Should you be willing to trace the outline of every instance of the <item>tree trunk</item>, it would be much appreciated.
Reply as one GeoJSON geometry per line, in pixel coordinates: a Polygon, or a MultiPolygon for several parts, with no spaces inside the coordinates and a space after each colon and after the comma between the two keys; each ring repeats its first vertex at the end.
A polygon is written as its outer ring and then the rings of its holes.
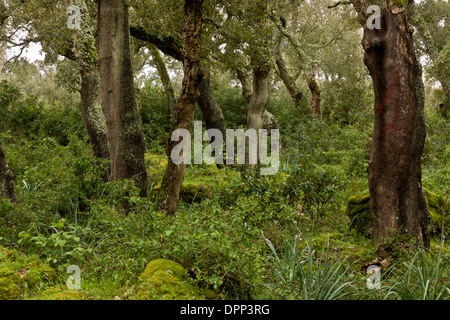
{"type": "Polygon", "coordinates": [[[299,107],[300,102],[303,96],[303,93],[299,90],[297,88],[294,82],[290,76],[288,74],[287,69],[284,62],[281,57],[277,57],[276,60],[276,64],[278,68],[278,73],[283,82],[287,89],[290,95],[293,100],[294,104],[295,107],[299,107]]]}
{"type": "Polygon", "coordinates": [[[98,0],[98,7],[99,63],[102,99],[108,133],[109,150],[111,162],[111,180],[133,179],[140,192],[140,196],[144,197],[147,193],[147,174],[144,157],[146,148],[142,125],[136,104],[132,70],[130,56],[128,21],[128,7],[125,0],[98,0]]]}
{"type": "Polygon", "coordinates": [[[426,134],[424,118],[424,93],[421,68],[415,56],[412,35],[407,24],[404,10],[389,1],[381,1],[381,29],[369,29],[366,24],[366,15],[367,9],[361,0],[351,0],[358,13],[361,24],[364,28],[362,44],[365,51],[364,60],[372,78],[375,96],[375,118],[374,131],[370,154],[369,171],[369,185],[371,209],[374,215],[374,242],[379,245],[380,252],[384,251],[383,240],[393,240],[404,234],[410,235],[427,248],[430,243],[429,218],[421,181],[421,158],[426,134]]]}
{"type": "Polygon", "coordinates": [[[156,46],[152,44],[149,44],[148,47],[149,48],[162,83],[166,94],[168,105],[168,114],[170,119],[173,120],[173,116],[176,105],[175,93],[165,64],[156,46]]]}
{"type": "MultiPolygon", "coordinates": [[[[185,0],[184,13],[183,52],[183,59],[184,75],[181,92],[175,110],[172,131],[179,129],[183,129],[191,131],[193,125],[194,113],[194,108],[199,95],[199,84],[202,73],[199,55],[201,40],[201,34],[203,10],[203,0],[185,0]]],[[[175,164],[171,156],[173,148],[180,142],[174,141],[169,137],[166,147],[166,152],[168,159],[168,163],[161,187],[164,193],[160,206],[167,214],[173,214],[176,210],[184,177],[185,163],[175,164]]]]}
{"type": "MultiPolygon", "coordinates": [[[[209,77],[209,71],[207,77],[208,78],[200,81],[200,96],[197,102],[199,105],[205,121],[207,129],[216,128],[223,132],[226,132],[226,125],[222,110],[215,100],[211,89],[209,77]]],[[[141,28],[133,27],[135,28],[131,28],[132,35],[141,40],[155,46],[164,53],[179,61],[184,62],[182,49],[178,45],[178,41],[170,37],[164,39],[160,39],[156,36],[150,34],[141,28]]],[[[161,79],[164,85],[164,76],[160,72],[161,79]]],[[[201,78],[207,75],[203,74],[201,78]]]]}
{"type": "Polygon", "coordinates": [[[100,78],[98,70],[86,70],[80,69],[81,75],[81,110],[82,118],[92,146],[94,156],[103,159],[109,159],[108,139],[105,116],[100,103],[100,78]]]}
{"type": "MultiPolygon", "coordinates": [[[[80,92],[81,100],[81,113],[84,125],[89,137],[94,156],[101,159],[109,159],[109,154],[106,123],[105,116],[102,109],[100,99],[100,77],[98,69],[98,59],[96,43],[93,27],[94,22],[90,16],[88,8],[85,1],[79,1],[75,2],[80,8],[80,29],[74,29],[72,36],[73,47],[69,48],[69,42],[65,48],[60,48],[58,53],[68,59],[76,62],[81,76],[81,88],[80,92]]],[[[106,183],[109,177],[109,167],[103,178],[106,183]]],[[[66,0],[65,3],[68,6],[75,4],[73,0],[66,0]]]]}
{"type": "Polygon", "coordinates": [[[294,80],[290,76],[287,69],[286,65],[283,59],[280,51],[281,41],[281,35],[278,41],[276,50],[275,55],[275,60],[277,67],[279,76],[283,82],[293,100],[295,107],[299,107],[300,102],[303,96],[303,94],[297,87],[294,80]]]}
{"type": "Polygon", "coordinates": [[[250,102],[252,96],[252,92],[251,85],[248,79],[247,73],[240,67],[235,67],[236,73],[238,78],[241,83],[242,89],[242,94],[247,104],[247,106],[250,102]]]}
{"type": "MultiPolygon", "coordinates": [[[[253,94],[252,91],[251,85],[246,72],[240,67],[234,67],[238,78],[241,83],[242,89],[242,94],[248,106],[249,105],[253,94]]],[[[263,128],[268,130],[273,129],[278,129],[278,121],[275,116],[265,109],[263,117],[263,128]]]]}
{"type": "Polygon", "coordinates": [[[16,201],[16,196],[14,190],[14,178],[12,173],[7,164],[6,159],[5,152],[0,140],[0,195],[9,199],[14,202],[16,201]]]}
{"type": "Polygon", "coordinates": [[[270,67],[268,58],[263,58],[258,65],[255,65],[253,69],[253,90],[247,113],[247,130],[252,129],[256,130],[257,148],[249,148],[249,143],[246,143],[246,164],[249,163],[251,169],[252,165],[249,161],[253,157],[255,158],[257,163],[259,163],[259,129],[263,129],[264,121],[264,115],[266,111],[266,106],[269,100],[269,83],[270,67]],[[251,150],[257,154],[250,154],[251,150]]]}
{"type": "Polygon", "coordinates": [[[210,80],[210,73],[208,69],[204,74],[199,84],[199,96],[197,102],[202,113],[204,118],[207,129],[217,129],[221,132],[225,142],[226,132],[226,125],[222,110],[214,98],[211,87],[210,80]]]}
{"type": "Polygon", "coordinates": [[[313,65],[312,68],[311,76],[308,80],[308,86],[310,90],[312,97],[311,104],[313,113],[313,117],[315,117],[319,119],[321,118],[320,90],[317,83],[316,78],[316,65],[313,65]]]}
{"type": "MultiPolygon", "coordinates": [[[[0,41],[0,81],[4,79],[3,72],[3,68],[5,63],[6,57],[7,42],[6,40],[4,41],[0,41]]],[[[3,17],[0,16],[0,37],[2,38],[6,36],[7,28],[6,19],[2,21],[3,17]]]]}
{"type": "Polygon", "coordinates": [[[257,130],[262,129],[264,112],[269,99],[269,80],[270,68],[268,62],[265,61],[258,66],[254,68],[253,73],[253,91],[251,99],[249,103],[247,117],[247,129],[255,129],[257,130]]]}

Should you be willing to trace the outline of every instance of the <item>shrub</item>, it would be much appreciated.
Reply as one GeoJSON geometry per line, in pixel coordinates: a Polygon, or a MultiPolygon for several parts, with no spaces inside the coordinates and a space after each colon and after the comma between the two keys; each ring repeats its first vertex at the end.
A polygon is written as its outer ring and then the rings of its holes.
{"type": "Polygon", "coordinates": [[[305,212],[313,217],[321,217],[335,200],[337,194],[343,185],[343,181],[342,174],[336,168],[328,166],[317,166],[306,160],[300,166],[287,169],[288,176],[284,188],[284,193],[293,201],[299,202],[305,212]]]}

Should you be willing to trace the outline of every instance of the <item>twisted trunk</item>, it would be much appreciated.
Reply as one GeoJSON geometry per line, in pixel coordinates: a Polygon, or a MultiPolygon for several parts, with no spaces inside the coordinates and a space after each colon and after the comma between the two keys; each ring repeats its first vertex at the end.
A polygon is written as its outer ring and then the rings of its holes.
{"type": "MultiPolygon", "coordinates": [[[[199,85],[202,73],[199,55],[201,40],[201,33],[203,10],[203,0],[185,0],[184,12],[183,55],[184,76],[180,95],[175,109],[172,130],[183,129],[191,131],[193,125],[194,113],[194,108],[199,96],[199,85]]],[[[179,141],[172,141],[169,136],[166,147],[166,152],[168,159],[168,163],[161,187],[164,193],[160,206],[167,214],[173,214],[176,210],[182,185],[186,163],[174,164],[172,157],[172,151],[179,141]]]]}
{"type": "Polygon", "coordinates": [[[295,107],[299,107],[300,102],[303,96],[303,94],[298,88],[295,83],[294,79],[290,76],[284,60],[283,59],[280,51],[281,41],[281,37],[280,35],[277,45],[275,55],[275,62],[278,70],[278,74],[288,91],[288,92],[293,100],[295,107]]]}
{"type": "Polygon", "coordinates": [[[251,85],[248,79],[247,73],[241,68],[239,67],[235,67],[236,73],[242,87],[242,94],[247,104],[247,106],[250,102],[252,96],[252,92],[251,85]]]}
{"type": "MultiPolygon", "coordinates": [[[[221,109],[214,98],[211,87],[209,77],[209,72],[201,74],[201,78],[205,77],[205,79],[200,81],[199,87],[200,95],[197,101],[203,115],[207,129],[211,129],[213,128],[218,129],[224,133],[226,129],[226,123],[221,109]]],[[[178,40],[171,37],[162,39],[148,33],[144,29],[137,27],[132,27],[130,30],[132,35],[136,38],[155,46],[162,52],[179,61],[184,62],[184,54],[178,40]]],[[[168,90],[166,90],[166,94],[168,94],[168,100],[171,100],[172,93],[168,90]]],[[[161,79],[164,85],[164,78],[163,73],[160,73],[161,79]]],[[[169,101],[169,107],[173,103],[169,101]]]]}
{"type": "Polygon", "coordinates": [[[226,132],[226,125],[222,110],[216,101],[213,95],[211,86],[210,81],[210,74],[209,69],[204,75],[199,83],[199,96],[197,102],[202,113],[204,118],[207,129],[217,129],[221,132],[223,136],[225,142],[226,132]]]}

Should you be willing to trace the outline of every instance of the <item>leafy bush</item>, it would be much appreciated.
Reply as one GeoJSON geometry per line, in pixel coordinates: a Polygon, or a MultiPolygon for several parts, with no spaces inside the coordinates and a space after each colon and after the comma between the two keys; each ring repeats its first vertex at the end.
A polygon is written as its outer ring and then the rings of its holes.
{"type": "Polygon", "coordinates": [[[140,107],[140,111],[141,119],[147,143],[150,150],[154,150],[162,152],[167,138],[168,138],[171,127],[171,123],[169,120],[167,99],[162,89],[152,86],[145,86],[141,91],[138,98],[138,103],[140,107]]]}
{"type": "Polygon", "coordinates": [[[215,96],[216,101],[221,108],[226,122],[227,128],[237,128],[241,126],[245,126],[247,122],[246,118],[247,110],[247,104],[242,96],[242,92],[240,88],[224,88],[219,91],[215,96]]]}
{"type": "Polygon", "coordinates": [[[23,231],[19,233],[20,240],[17,243],[25,245],[43,258],[45,262],[54,267],[56,266],[61,270],[72,264],[79,264],[85,262],[87,257],[93,250],[86,243],[91,236],[91,229],[88,227],[74,226],[76,225],[66,224],[65,220],[61,219],[56,223],[51,223],[50,226],[53,232],[49,235],[40,234],[33,236],[29,233],[23,231]]]}
{"type": "Polygon", "coordinates": [[[258,229],[245,223],[244,219],[240,214],[221,212],[219,207],[208,201],[207,207],[203,210],[182,210],[173,217],[162,218],[159,213],[155,214],[154,227],[158,250],[160,257],[178,262],[182,265],[187,267],[201,286],[223,291],[223,293],[242,299],[251,297],[252,291],[255,285],[261,282],[264,271],[265,258],[261,251],[261,243],[258,229]]]}
{"type": "Polygon", "coordinates": [[[86,137],[86,133],[82,122],[80,110],[69,105],[64,105],[64,107],[46,105],[36,96],[26,96],[21,93],[19,89],[11,85],[4,80],[0,85],[0,114],[2,121],[0,129],[4,130],[8,129],[13,130],[17,133],[23,133],[28,136],[37,139],[44,137],[53,137],[60,145],[67,145],[71,135],[76,135],[80,138],[86,137]]]}
{"type": "Polygon", "coordinates": [[[291,201],[299,202],[306,213],[312,216],[321,217],[331,205],[336,198],[336,195],[343,186],[343,181],[342,174],[332,167],[326,167],[316,166],[309,161],[304,161],[300,166],[288,169],[288,176],[284,188],[285,195],[290,197],[291,201]]]}

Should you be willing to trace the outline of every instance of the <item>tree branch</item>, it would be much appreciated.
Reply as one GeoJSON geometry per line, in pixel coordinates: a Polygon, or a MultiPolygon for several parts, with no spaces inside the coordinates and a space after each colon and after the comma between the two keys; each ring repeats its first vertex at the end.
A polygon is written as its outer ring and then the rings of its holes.
{"type": "Polygon", "coordinates": [[[144,29],[142,27],[138,27],[130,26],[130,34],[135,38],[143,41],[149,43],[153,44],[162,52],[170,56],[179,61],[183,61],[182,44],[176,39],[172,37],[160,38],[154,35],[149,33],[144,29]]]}
{"type": "Polygon", "coordinates": [[[333,4],[328,6],[328,9],[334,8],[340,5],[351,5],[351,2],[349,1],[339,1],[333,4]]]}

